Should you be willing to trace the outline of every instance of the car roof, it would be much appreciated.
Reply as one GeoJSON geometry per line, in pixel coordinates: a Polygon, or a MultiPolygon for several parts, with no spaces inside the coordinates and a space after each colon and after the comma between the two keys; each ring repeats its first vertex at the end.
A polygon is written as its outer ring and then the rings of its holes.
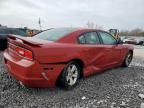
{"type": "Polygon", "coordinates": [[[96,29],[87,28],[77,27],[62,27],[60,28],[52,28],[44,30],[45,31],[53,29],[63,29],[67,30],[68,29],[72,31],[73,32],[78,31],[82,31],[80,30],[84,31],[82,30],[89,31],[102,31],[104,30],[96,29]]]}
{"type": "MultiPolygon", "coordinates": [[[[77,36],[78,36],[84,33],[89,32],[102,31],[104,30],[95,29],[85,28],[63,28],[66,29],[70,29],[73,31],[71,32],[63,37],[62,37],[55,42],[69,43],[71,43],[75,41],[76,38],[77,40],[77,36]]],[[[106,32],[105,30],[104,32],[106,32]]]]}

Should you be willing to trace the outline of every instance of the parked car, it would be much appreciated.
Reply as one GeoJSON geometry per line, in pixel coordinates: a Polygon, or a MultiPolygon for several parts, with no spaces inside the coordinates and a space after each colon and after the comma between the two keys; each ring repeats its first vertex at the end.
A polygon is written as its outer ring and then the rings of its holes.
{"type": "Polygon", "coordinates": [[[9,43],[8,48],[4,53],[4,58],[5,64],[10,73],[19,81],[24,85],[30,87],[53,87],[56,83],[67,89],[70,89],[77,85],[81,77],[85,77],[104,70],[115,67],[120,66],[128,67],[131,62],[133,57],[133,46],[128,44],[122,44],[121,41],[115,39],[112,35],[107,32],[99,30],[91,29],[64,28],[58,28],[54,29],[50,29],[38,34],[33,37],[27,37],[25,38],[11,35],[7,38],[9,43]]]}
{"type": "Polygon", "coordinates": [[[123,41],[129,37],[124,36],[120,36],[120,39],[123,41]]]}
{"type": "Polygon", "coordinates": [[[26,33],[17,29],[13,28],[0,28],[0,50],[2,50],[6,49],[7,45],[7,38],[8,34],[13,34],[21,36],[26,36],[26,33]]]}
{"type": "Polygon", "coordinates": [[[136,37],[138,38],[131,37],[133,38],[128,38],[123,40],[124,43],[126,43],[138,45],[144,45],[144,38],[136,37]]]}
{"type": "Polygon", "coordinates": [[[132,44],[136,44],[136,40],[133,38],[126,38],[128,39],[124,39],[123,42],[125,43],[132,44]]]}

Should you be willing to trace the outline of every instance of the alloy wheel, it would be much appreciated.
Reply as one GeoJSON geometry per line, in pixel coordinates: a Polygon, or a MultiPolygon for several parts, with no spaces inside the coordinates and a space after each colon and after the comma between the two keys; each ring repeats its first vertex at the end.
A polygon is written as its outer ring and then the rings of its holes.
{"type": "Polygon", "coordinates": [[[132,58],[132,53],[129,53],[126,58],[126,62],[125,60],[127,66],[129,66],[130,62],[131,64],[132,58]]]}
{"type": "Polygon", "coordinates": [[[69,65],[66,71],[67,71],[66,79],[67,83],[71,86],[75,84],[78,78],[78,69],[76,65],[74,64],[70,64],[72,65],[69,65]]]}

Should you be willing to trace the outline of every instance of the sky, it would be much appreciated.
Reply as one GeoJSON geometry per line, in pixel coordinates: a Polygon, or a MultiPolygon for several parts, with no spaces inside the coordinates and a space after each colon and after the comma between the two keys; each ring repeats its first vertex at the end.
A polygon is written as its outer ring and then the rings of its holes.
{"type": "Polygon", "coordinates": [[[87,27],[87,22],[92,22],[96,25],[101,26],[105,29],[116,28],[122,30],[128,29],[140,28],[144,29],[144,0],[0,0],[0,24],[9,26],[10,27],[23,27],[27,26],[29,28],[39,29],[39,26],[38,21],[40,17],[42,28],[43,29],[62,27],[87,27]]]}

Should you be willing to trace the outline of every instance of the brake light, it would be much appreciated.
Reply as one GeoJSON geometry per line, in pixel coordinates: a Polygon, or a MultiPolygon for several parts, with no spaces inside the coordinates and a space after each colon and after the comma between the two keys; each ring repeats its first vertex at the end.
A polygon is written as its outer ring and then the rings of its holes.
{"type": "Polygon", "coordinates": [[[27,59],[32,60],[33,60],[33,55],[32,51],[19,47],[18,47],[15,49],[17,53],[27,59]]]}
{"type": "Polygon", "coordinates": [[[14,50],[16,50],[16,52],[22,56],[24,56],[25,51],[24,50],[24,49],[18,47],[14,50]]]}
{"type": "Polygon", "coordinates": [[[33,55],[31,51],[27,50],[25,50],[25,55],[24,56],[29,59],[32,60],[33,60],[33,55]]]}

